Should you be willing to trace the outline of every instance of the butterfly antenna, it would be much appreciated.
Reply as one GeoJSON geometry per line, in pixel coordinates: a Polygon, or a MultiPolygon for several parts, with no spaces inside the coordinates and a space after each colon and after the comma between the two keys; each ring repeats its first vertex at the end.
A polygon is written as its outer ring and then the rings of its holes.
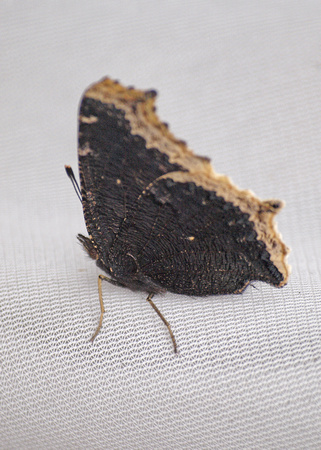
{"type": "Polygon", "coordinates": [[[67,174],[71,181],[74,189],[80,201],[82,202],[81,191],[78,183],[76,179],[73,171],[70,165],[65,165],[65,169],[67,174]]]}

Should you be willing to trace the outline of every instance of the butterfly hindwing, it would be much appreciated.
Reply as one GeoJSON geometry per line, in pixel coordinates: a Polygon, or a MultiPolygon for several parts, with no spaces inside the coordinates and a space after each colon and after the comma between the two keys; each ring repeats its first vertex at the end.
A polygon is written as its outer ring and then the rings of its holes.
{"type": "Polygon", "coordinates": [[[121,230],[111,250],[115,258],[125,249],[136,259],[138,271],[166,290],[189,295],[206,295],[220,293],[240,292],[250,280],[259,279],[278,285],[282,279],[282,275],[277,270],[272,274],[274,266],[270,260],[263,242],[258,240],[253,224],[238,207],[226,202],[214,192],[208,191],[192,182],[174,182],[169,176],[154,182],[139,199],[135,213],[121,230]]]}

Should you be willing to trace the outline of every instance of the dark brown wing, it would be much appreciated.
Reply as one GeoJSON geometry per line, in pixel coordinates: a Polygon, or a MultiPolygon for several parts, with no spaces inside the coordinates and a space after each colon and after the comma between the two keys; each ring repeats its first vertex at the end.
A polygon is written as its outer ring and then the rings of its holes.
{"type": "Polygon", "coordinates": [[[136,212],[122,228],[111,250],[116,259],[124,247],[136,259],[140,273],[166,290],[178,293],[192,295],[206,295],[239,292],[252,280],[261,280],[279,286],[285,278],[271,261],[265,243],[259,240],[252,221],[236,206],[193,182],[178,182],[171,179],[170,175],[153,183],[140,198],[136,212]]]}
{"type": "Polygon", "coordinates": [[[88,232],[97,254],[97,264],[124,284],[134,288],[150,290],[153,283],[164,288],[175,292],[204,295],[209,294],[240,291],[251,279],[259,279],[281,287],[288,281],[289,269],[286,260],[288,250],[275,228],[274,217],[283,204],[278,201],[262,201],[249,191],[243,191],[234,186],[228,178],[214,172],[207,158],[195,156],[185,143],[175,138],[155,114],[155,92],[128,89],[109,79],[104,79],[87,90],[81,102],[79,121],[79,162],[83,207],[88,232]]]}
{"type": "MultiPolygon", "coordinates": [[[[85,95],[80,105],[79,134],[79,166],[84,213],[88,231],[98,246],[104,244],[110,245],[117,234],[124,219],[132,214],[135,209],[135,204],[142,191],[154,180],[166,173],[179,170],[185,170],[178,164],[170,163],[168,155],[155,148],[147,148],[144,137],[133,133],[132,126],[120,102],[115,105],[115,98],[106,98],[104,101],[85,95]]],[[[141,93],[141,98],[126,103],[132,115],[142,102],[150,99],[151,93],[141,93]]]]}

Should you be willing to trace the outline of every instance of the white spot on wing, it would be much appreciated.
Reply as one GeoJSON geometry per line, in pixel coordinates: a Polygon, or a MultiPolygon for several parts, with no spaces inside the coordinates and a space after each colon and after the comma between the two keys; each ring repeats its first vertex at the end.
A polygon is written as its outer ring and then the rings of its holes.
{"type": "Polygon", "coordinates": [[[78,152],[79,156],[86,156],[94,153],[92,149],[90,147],[88,142],[87,141],[83,147],[78,149],[78,152]]]}
{"type": "Polygon", "coordinates": [[[83,123],[90,124],[95,123],[99,120],[98,119],[97,117],[92,115],[90,116],[89,117],[80,115],[79,118],[79,120],[83,123]]]}

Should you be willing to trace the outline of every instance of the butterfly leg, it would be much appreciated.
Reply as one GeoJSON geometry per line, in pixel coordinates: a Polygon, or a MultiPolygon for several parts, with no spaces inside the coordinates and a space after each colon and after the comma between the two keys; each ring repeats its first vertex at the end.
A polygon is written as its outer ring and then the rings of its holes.
{"type": "Polygon", "coordinates": [[[102,326],[103,318],[105,311],[102,294],[102,280],[108,281],[110,283],[114,285],[118,285],[120,284],[116,281],[110,278],[103,275],[99,275],[98,278],[98,289],[100,305],[101,312],[100,316],[99,323],[95,332],[90,340],[92,343],[97,336],[102,326]]]}
{"type": "Polygon", "coordinates": [[[170,326],[170,325],[156,306],[153,302],[152,299],[154,295],[153,293],[150,293],[146,299],[150,304],[159,316],[163,322],[166,326],[168,330],[172,340],[174,348],[174,352],[177,353],[177,346],[175,338],[170,326]]]}

